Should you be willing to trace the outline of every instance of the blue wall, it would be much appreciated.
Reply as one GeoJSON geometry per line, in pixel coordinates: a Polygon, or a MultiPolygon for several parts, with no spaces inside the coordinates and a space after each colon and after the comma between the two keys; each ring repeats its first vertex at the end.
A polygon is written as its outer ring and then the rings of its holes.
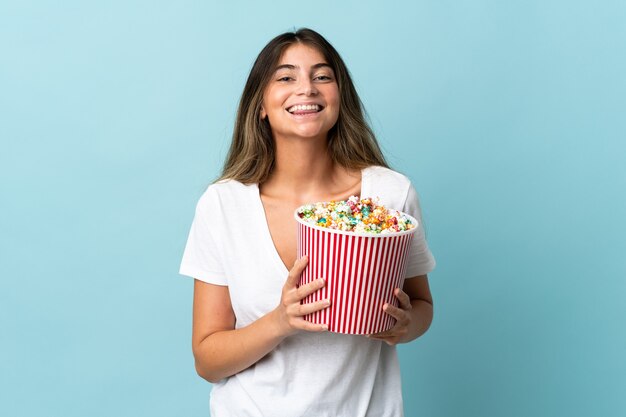
{"type": "Polygon", "coordinates": [[[403,1],[392,7],[378,2],[337,2],[324,0],[309,4],[245,2],[153,2],[17,1],[0,3],[0,416],[207,416],[210,385],[195,375],[190,345],[192,281],[176,274],[196,201],[206,186],[217,175],[228,145],[237,102],[253,58],[270,38],[293,27],[308,26],[320,31],[336,46],[348,64],[381,143],[393,166],[412,178],[421,197],[430,244],[439,264],[430,277],[435,303],[435,320],[427,335],[400,348],[407,416],[623,416],[626,411],[626,263],[626,54],[626,5],[618,1],[403,1]]]}

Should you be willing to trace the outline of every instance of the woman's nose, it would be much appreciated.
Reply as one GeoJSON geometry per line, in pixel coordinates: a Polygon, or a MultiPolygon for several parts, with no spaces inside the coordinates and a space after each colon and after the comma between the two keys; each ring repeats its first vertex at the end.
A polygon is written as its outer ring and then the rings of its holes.
{"type": "Polygon", "coordinates": [[[298,92],[307,96],[317,94],[317,89],[316,89],[314,84],[310,79],[306,78],[300,80],[298,92]]]}

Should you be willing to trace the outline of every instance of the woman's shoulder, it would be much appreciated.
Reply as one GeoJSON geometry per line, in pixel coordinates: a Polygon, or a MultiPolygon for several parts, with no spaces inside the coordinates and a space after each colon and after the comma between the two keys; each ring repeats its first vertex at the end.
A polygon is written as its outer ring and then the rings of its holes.
{"type": "Polygon", "coordinates": [[[381,166],[374,165],[368,167],[364,169],[362,175],[372,181],[380,182],[384,184],[392,185],[400,188],[407,187],[411,184],[411,180],[405,175],[401,173],[390,168],[385,167],[381,166]]]}
{"type": "Polygon", "coordinates": [[[250,195],[258,189],[256,184],[244,184],[238,181],[231,179],[223,179],[211,183],[202,194],[198,202],[198,207],[215,209],[217,207],[222,207],[226,208],[234,205],[239,206],[242,202],[249,201],[250,195]]]}
{"type": "Polygon", "coordinates": [[[207,191],[211,190],[212,192],[223,193],[235,193],[244,192],[252,187],[256,186],[256,184],[245,184],[237,180],[228,178],[226,179],[221,179],[214,182],[207,187],[207,191]]]}
{"type": "Polygon", "coordinates": [[[230,179],[219,179],[208,185],[206,189],[205,193],[216,195],[238,194],[250,192],[253,189],[255,189],[259,186],[255,183],[251,184],[246,184],[234,179],[230,179]]]}

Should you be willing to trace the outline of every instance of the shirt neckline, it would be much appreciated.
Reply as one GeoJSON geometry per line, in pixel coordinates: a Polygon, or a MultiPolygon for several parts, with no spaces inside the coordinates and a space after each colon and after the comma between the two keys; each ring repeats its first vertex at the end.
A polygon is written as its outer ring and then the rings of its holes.
{"type": "MultiPolygon", "coordinates": [[[[254,197],[256,208],[257,217],[258,221],[256,222],[262,230],[261,232],[264,245],[271,253],[273,261],[279,270],[286,276],[289,272],[289,270],[281,258],[272,239],[264,207],[261,198],[258,183],[254,183],[252,189],[254,193],[254,197]]],[[[365,196],[369,195],[369,172],[372,167],[366,167],[361,170],[361,186],[360,195],[365,196]]]]}

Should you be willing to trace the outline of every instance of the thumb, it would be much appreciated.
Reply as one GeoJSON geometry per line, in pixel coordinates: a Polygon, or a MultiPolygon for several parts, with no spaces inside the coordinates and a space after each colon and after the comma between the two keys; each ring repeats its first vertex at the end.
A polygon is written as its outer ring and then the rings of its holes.
{"type": "Polygon", "coordinates": [[[297,259],[289,273],[286,281],[286,285],[292,287],[296,286],[300,278],[301,274],[306,267],[308,263],[308,256],[304,256],[303,258],[297,259]]]}

